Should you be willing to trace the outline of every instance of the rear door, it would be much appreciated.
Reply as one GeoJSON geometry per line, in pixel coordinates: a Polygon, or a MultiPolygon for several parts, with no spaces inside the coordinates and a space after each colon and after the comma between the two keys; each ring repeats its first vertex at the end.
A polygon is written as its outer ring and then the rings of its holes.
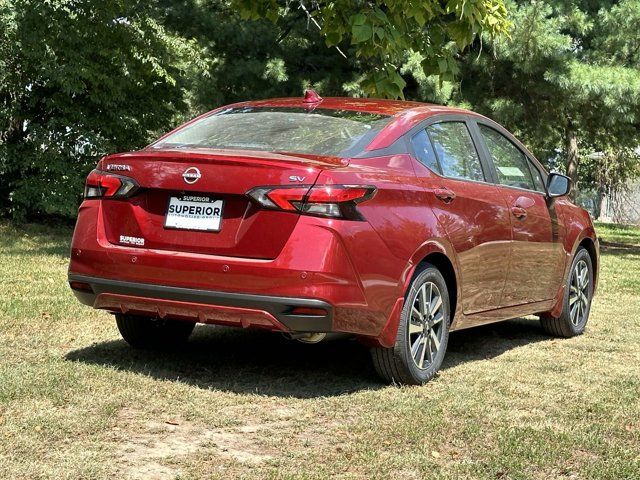
{"type": "Polygon", "coordinates": [[[507,275],[512,235],[508,209],[499,188],[490,182],[490,173],[482,161],[468,127],[466,117],[451,116],[429,123],[412,135],[411,142],[413,153],[420,163],[416,168],[425,188],[432,194],[431,205],[436,216],[446,232],[457,254],[460,276],[463,312],[467,314],[493,309],[499,306],[507,275]]]}
{"type": "Polygon", "coordinates": [[[543,174],[531,159],[514,142],[507,134],[488,124],[478,123],[478,129],[487,155],[494,170],[499,189],[509,209],[513,235],[510,266],[502,303],[506,306],[522,304],[550,299],[554,297],[562,274],[564,258],[562,246],[562,234],[555,209],[546,196],[543,174]]]}

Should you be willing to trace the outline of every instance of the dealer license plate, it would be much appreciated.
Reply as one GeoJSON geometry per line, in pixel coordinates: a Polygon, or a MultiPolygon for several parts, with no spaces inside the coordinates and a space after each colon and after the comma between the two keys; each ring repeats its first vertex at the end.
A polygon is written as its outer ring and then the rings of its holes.
{"type": "Polygon", "coordinates": [[[168,208],[164,224],[165,228],[175,229],[205,231],[219,231],[221,227],[223,204],[223,200],[216,200],[204,195],[183,195],[170,197],[168,208]]]}

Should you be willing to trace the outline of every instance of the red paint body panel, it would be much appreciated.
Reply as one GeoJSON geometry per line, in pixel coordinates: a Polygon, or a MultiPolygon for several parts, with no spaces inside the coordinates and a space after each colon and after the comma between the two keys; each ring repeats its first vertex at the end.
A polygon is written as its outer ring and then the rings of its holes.
{"type": "Polygon", "coordinates": [[[288,182],[289,176],[294,175],[304,178],[306,184],[313,184],[320,171],[342,165],[344,160],[331,157],[304,158],[281,154],[234,151],[199,150],[195,151],[146,151],[109,156],[99,163],[98,168],[107,171],[110,165],[126,164],[132,168],[128,176],[135,179],[144,191],[127,201],[103,201],[103,211],[106,237],[110,243],[118,244],[120,235],[145,238],[145,246],[151,248],[254,258],[275,258],[282,249],[297,222],[298,217],[287,213],[258,209],[244,194],[257,185],[280,185],[288,182]],[[214,235],[209,232],[188,232],[165,229],[164,222],[169,196],[178,193],[203,194],[225,201],[223,212],[223,229],[214,235]],[[181,174],[192,165],[200,169],[203,178],[192,185],[185,183],[181,174]]]}
{"type": "Polygon", "coordinates": [[[444,230],[456,253],[458,268],[460,272],[461,294],[463,311],[466,315],[500,307],[508,271],[508,263],[504,260],[509,258],[512,236],[509,212],[498,188],[492,184],[444,178],[431,174],[422,177],[425,187],[430,194],[429,198],[434,214],[444,230]],[[433,193],[437,189],[446,189],[454,193],[457,198],[449,203],[441,200],[433,193]]]}
{"type": "MultiPolygon", "coordinates": [[[[69,274],[147,284],[232,293],[320,300],[334,307],[331,330],[355,334],[374,344],[390,346],[394,343],[404,296],[416,267],[433,253],[450,262],[457,302],[451,329],[463,328],[516,316],[558,310],[571,258],[582,241],[592,241],[597,253],[597,240],[589,215],[565,198],[550,200],[543,194],[498,186],[490,182],[473,182],[440,177],[418,162],[409,152],[386,151],[402,143],[407,133],[425,120],[441,113],[480,118],[471,112],[432,105],[396,101],[326,98],[314,107],[360,111],[394,116],[392,120],[358,155],[348,158],[238,150],[145,150],[109,156],[100,161],[98,169],[107,171],[110,165],[123,165],[130,169],[121,173],[136,180],[141,190],[129,199],[86,199],[81,206],[73,240],[69,274]],[[375,195],[356,206],[363,221],[325,218],[262,208],[244,195],[254,187],[291,185],[291,177],[304,179],[300,185],[357,185],[377,187],[375,195]],[[190,232],[166,229],[163,224],[169,196],[180,193],[208,195],[225,201],[221,232],[190,232]],[[191,166],[197,166],[203,176],[194,184],[186,184],[181,174],[191,166]],[[121,236],[144,238],[144,246],[129,246],[120,241],[121,236]],[[445,202],[437,194],[442,188],[454,192],[455,200],[445,202]],[[515,218],[513,208],[526,210],[526,218],[515,218]]],[[[266,309],[202,304],[103,292],[92,301],[95,308],[212,323],[279,330],[288,329],[266,309]]],[[[301,98],[246,102],[234,105],[308,108],[301,98]]]]}
{"type": "Polygon", "coordinates": [[[522,209],[526,215],[519,218],[511,215],[513,238],[511,249],[511,264],[502,302],[503,307],[553,299],[557,293],[557,285],[562,283],[566,259],[564,253],[564,240],[566,233],[564,225],[558,221],[557,211],[552,203],[549,208],[545,195],[537,192],[529,192],[507,187],[499,187],[505,199],[509,209],[522,209]],[[536,277],[549,279],[549,282],[532,282],[531,279],[536,277]]]}

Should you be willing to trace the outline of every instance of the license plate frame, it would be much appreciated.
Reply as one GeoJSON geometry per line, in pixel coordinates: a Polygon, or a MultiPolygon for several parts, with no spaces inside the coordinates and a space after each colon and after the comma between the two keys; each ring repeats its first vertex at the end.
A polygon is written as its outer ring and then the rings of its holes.
{"type": "Polygon", "coordinates": [[[164,217],[164,228],[174,230],[209,232],[219,232],[222,227],[224,200],[215,198],[205,194],[173,194],[169,196],[164,217]],[[206,209],[198,212],[198,208],[206,209]],[[211,212],[207,211],[211,208],[211,212]]]}

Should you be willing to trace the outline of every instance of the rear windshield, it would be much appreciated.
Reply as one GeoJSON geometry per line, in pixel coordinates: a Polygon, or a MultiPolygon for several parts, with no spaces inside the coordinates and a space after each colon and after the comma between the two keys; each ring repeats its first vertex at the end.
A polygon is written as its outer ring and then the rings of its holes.
{"type": "Polygon", "coordinates": [[[207,116],[170,135],[150,147],[155,149],[199,148],[257,150],[274,152],[295,153],[344,157],[353,155],[362,149],[390,120],[389,116],[361,112],[342,110],[290,108],[242,107],[226,109],[207,116]]]}

